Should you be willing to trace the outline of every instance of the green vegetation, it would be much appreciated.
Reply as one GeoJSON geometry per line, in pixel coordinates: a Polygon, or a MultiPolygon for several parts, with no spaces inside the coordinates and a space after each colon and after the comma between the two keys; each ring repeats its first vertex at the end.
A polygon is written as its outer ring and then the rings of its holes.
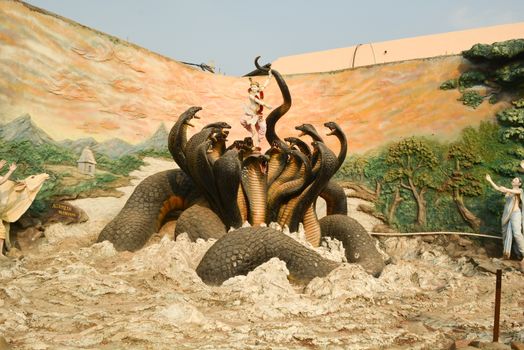
{"type": "Polygon", "coordinates": [[[469,50],[465,51],[462,53],[464,57],[473,62],[480,63],[505,62],[524,57],[524,39],[512,39],[503,42],[499,42],[491,44],[476,44],[469,50]]]}
{"type": "MultiPolygon", "coordinates": [[[[17,163],[17,169],[12,176],[12,180],[23,179],[31,175],[45,172],[50,175],[49,179],[45,181],[43,186],[32,205],[30,211],[37,213],[43,212],[48,206],[56,192],[60,190],[58,185],[61,175],[49,171],[45,169],[45,164],[57,164],[76,165],[76,155],[72,152],[53,145],[46,144],[38,146],[33,145],[30,141],[18,141],[6,142],[2,141],[0,144],[0,159],[5,159],[10,165],[13,161],[17,163]]],[[[2,172],[4,174],[7,170],[7,165],[2,172]]]]}
{"type": "Polygon", "coordinates": [[[440,85],[440,89],[445,90],[452,90],[457,88],[458,86],[458,79],[450,79],[444,82],[440,85]]]}
{"type": "Polygon", "coordinates": [[[57,164],[76,165],[77,156],[71,151],[52,145],[47,144],[36,146],[29,141],[18,141],[6,142],[2,141],[0,144],[0,157],[7,160],[10,163],[15,162],[19,165],[15,173],[17,178],[24,178],[29,175],[44,171],[44,164],[57,164]]]}
{"type": "Polygon", "coordinates": [[[112,174],[98,174],[93,178],[89,179],[75,186],[66,188],[63,189],[62,195],[76,196],[77,194],[89,191],[93,189],[108,189],[107,184],[117,179],[118,177],[112,174]]]}
{"type": "Polygon", "coordinates": [[[438,163],[436,155],[430,144],[427,140],[410,137],[392,145],[388,148],[385,161],[389,168],[384,177],[385,182],[396,185],[399,191],[402,189],[409,191],[415,200],[417,213],[416,220],[416,225],[422,229],[426,226],[427,221],[426,210],[426,200],[425,195],[429,188],[435,188],[435,183],[432,171],[438,163]]]}
{"type": "Polygon", "coordinates": [[[472,63],[472,67],[461,74],[459,78],[448,80],[441,84],[440,88],[446,90],[458,88],[462,95],[459,99],[465,105],[476,108],[486,99],[492,104],[505,99],[511,99],[514,107],[501,111],[497,115],[497,119],[503,127],[501,131],[503,139],[516,141],[522,144],[524,143],[524,90],[524,39],[514,39],[489,45],[485,44],[476,44],[469,50],[462,52],[463,56],[472,63]]]}
{"type": "Polygon", "coordinates": [[[117,159],[112,159],[102,154],[96,154],[97,166],[99,169],[108,171],[114,174],[125,176],[128,176],[130,172],[137,169],[144,164],[143,160],[133,155],[126,155],[117,159]]]}
{"type": "Polygon", "coordinates": [[[513,176],[519,175],[519,163],[524,155],[524,147],[513,141],[501,142],[500,135],[501,126],[484,121],[477,129],[469,127],[463,130],[459,139],[452,143],[439,143],[434,140],[421,137],[410,137],[391,144],[378,151],[362,156],[348,158],[337,175],[338,178],[358,183],[370,193],[376,194],[375,208],[384,214],[391,226],[403,231],[433,231],[448,230],[452,231],[499,232],[500,211],[503,206],[503,196],[494,192],[484,179],[485,173],[490,173],[498,184],[509,184],[513,176]]]}
{"type": "MultiPolygon", "coordinates": [[[[76,167],[78,155],[68,149],[54,145],[46,144],[35,146],[29,141],[11,141],[7,142],[0,139],[0,159],[4,159],[9,163],[17,162],[17,169],[12,176],[11,180],[21,180],[31,175],[46,172],[50,177],[45,182],[29,210],[33,214],[37,215],[46,211],[51,203],[58,197],[76,197],[78,194],[88,192],[95,189],[109,189],[108,184],[123,176],[128,176],[130,172],[137,169],[145,163],[141,159],[133,155],[124,156],[118,159],[111,159],[102,155],[96,155],[98,169],[105,170],[110,173],[99,174],[76,185],[67,187],[60,184],[64,178],[73,176],[71,171],[59,172],[54,171],[45,165],[63,165],[76,167]]],[[[9,166],[5,166],[1,174],[5,174],[9,166]]]]}
{"type": "Polygon", "coordinates": [[[172,156],[168,149],[163,150],[147,149],[139,152],[138,155],[140,158],[146,157],[163,158],[171,160],[172,156]]]}
{"type": "Polygon", "coordinates": [[[458,101],[462,101],[463,104],[469,106],[473,108],[477,108],[483,101],[484,97],[480,95],[477,91],[465,91],[462,95],[458,100],[458,101]]]}
{"type": "Polygon", "coordinates": [[[502,133],[502,137],[507,140],[514,140],[524,144],[524,108],[520,102],[521,100],[517,101],[519,102],[513,103],[515,107],[506,109],[501,111],[497,113],[497,119],[501,125],[505,127],[502,133]]]}
{"type": "Polygon", "coordinates": [[[485,74],[483,72],[472,70],[473,71],[468,71],[462,74],[458,80],[458,84],[459,88],[466,89],[474,86],[483,84],[484,82],[487,78],[485,74]]]}
{"type": "Polygon", "coordinates": [[[476,108],[487,98],[491,103],[511,99],[513,106],[496,113],[498,124],[483,122],[478,129],[468,128],[463,130],[460,139],[450,144],[441,144],[426,138],[408,138],[392,144],[377,153],[349,159],[340,172],[341,176],[373,189],[368,191],[377,195],[376,206],[386,217],[391,225],[403,231],[422,230],[443,230],[499,232],[499,217],[504,198],[492,189],[483,178],[489,172],[497,183],[508,184],[512,178],[522,172],[519,165],[524,156],[524,39],[516,39],[490,45],[478,44],[463,52],[463,56],[472,62],[472,67],[457,78],[447,80],[441,84],[440,89],[445,90],[458,89],[463,95],[458,99],[465,105],[476,108]]]}

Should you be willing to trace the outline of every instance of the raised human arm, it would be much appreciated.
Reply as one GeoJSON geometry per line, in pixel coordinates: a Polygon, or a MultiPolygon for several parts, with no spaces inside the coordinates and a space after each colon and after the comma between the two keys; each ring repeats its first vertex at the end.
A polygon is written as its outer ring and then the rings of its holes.
{"type": "Polygon", "coordinates": [[[269,109],[272,109],[272,106],[269,105],[262,100],[258,98],[254,95],[250,95],[249,98],[256,103],[256,104],[261,105],[269,109]]]}
{"type": "Polygon", "coordinates": [[[15,171],[17,167],[16,163],[12,163],[9,168],[9,171],[2,177],[0,177],[0,185],[6,182],[14,171],[15,171]]]}
{"type": "Polygon", "coordinates": [[[503,186],[498,185],[494,183],[489,174],[486,174],[486,179],[494,189],[500,192],[504,193],[519,194],[521,193],[521,189],[510,189],[503,186]]]}
{"type": "Polygon", "coordinates": [[[272,77],[272,71],[270,68],[268,75],[268,77],[264,83],[261,88],[261,90],[264,90],[269,84],[272,77]]]}

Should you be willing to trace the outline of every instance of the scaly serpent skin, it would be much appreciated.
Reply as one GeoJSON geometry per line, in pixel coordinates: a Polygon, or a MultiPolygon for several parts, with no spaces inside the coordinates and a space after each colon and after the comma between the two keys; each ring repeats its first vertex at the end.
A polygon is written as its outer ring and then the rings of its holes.
{"type": "Polygon", "coordinates": [[[152,234],[158,230],[168,212],[173,209],[184,210],[178,219],[175,235],[186,232],[192,240],[218,238],[217,242],[207,251],[196,271],[206,283],[218,284],[238,274],[245,274],[274,256],[286,262],[292,282],[305,283],[318,276],[325,276],[339,264],[326,259],[282,233],[266,227],[242,228],[226,234],[228,227],[238,227],[246,219],[254,226],[266,224],[276,218],[281,225],[287,224],[292,231],[296,231],[300,222],[304,224],[307,240],[317,247],[321,235],[337,238],[344,244],[348,261],[360,264],[371,274],[379,275],[385,265],[375,246],[375,242],[356,221],[344,215],[329,215],[319,221],[313,206],[319,194],[326,199],[329,214],[347,212],[345,193],[331,179],[345,157],[347,150],[347,142],[341,129],[334,122],[325,124],[342,143],[338,158],[324,143],[312,125],[304,124],[296,128],[314,138],[312,154],[306,144],[297,139],[289,138],[290,146],[284,143],[275,132],[276,123],[291,107],[291,97],[285,81],[278,72],[272,71],[285,101],[267,116],[267,138],[273,148],[263,157],[254,150],[251,137],[235,141],[232,146],[226,147],[227,132],[222,129],[231,127],[225,122],[210,123],[187,141],[186,131],[190,121],[201,108],[192,107],[179,117],[168,138],[168,147],[175,160],[184,170],[172,170],[152,175],[139,184],[118,216],[104,228],[97,241],[110,240],[118,250],[136,250],[143,246],[152,234]]]}
{"type": "Polygon", "coordinates": [[[239,275],[245,275],[260,265],[274,257],[285,261],[290,274],[289,278],[292,282],[304,284],[316,277],[327,275],[340,264],[324,258],[283,233],[267,227],[250,227],[239,229],[228,233],[216,242],[205,254],[197,268],[196,272],[206,284],[219,285],[229,278],[239,275]]]}
{"type": "MultiPolygon", "coordinates": [[[[329,180],[333,175],[337,162],[336,157],[330,149],[323,143],[315,140],[313,143],[316,151],[313,155],[318,154],[318,162],[320,167],[313,182],[298,196],[299,200],[294,209],[288,224],[291,231],[297,231],[299,223],[301,222],[308,207],[313,204],[318,196],[329,180]]],[[[312,243],[314,246],[318,246],[320,240],[320,236],[314,236],[312,243]]]]}
{"type": "Polygon", "coordinates": [[[239,198],[238,198],[240,186],[241,170],[242,167],[239,158],[239,151],[236,149],[232,149],[225,152],[213,165],[213,169],[215,184],[217,188],[219,197],[219,201],[224,213],[224,224],[228,227],[238,228],[242,225],[243,221],[241,210],[239,206],[239,198]]]}
{"type": "Polygon", "coordinates": [[[283,147],[286,147],[286,145],[280,138],[276,133],[275,126],[279,119],[290,109],[292,102],[291,96],[287,85],[281,75],[277,71],[273,70],[272,71],[275,79],[278,85],[282,95],[283,103],[272,111],[266,118],[266,138],[270,145],[278,144],[283,147]]]}
{"type": "Polygon", "coordinates": [[[249,211],[248,218],[250,225],[257,226],[265,222],[266,218],[267,202],[267,173],[266,169],[267,165],[267,156],[263,155],[254,155],[254,154],[247,157],[243,160],[242,167],[241,182],[243,190],[246,196],[249,211]]]}
{"type": "Polygon", "coordinates": [[[309,161],[302,153],[292,149],[288,151],[289,155],[289,160],[284,170],[269,187],[268,194],[268,215],[267,222],[277,222],[280,209],[283,203],[304,189],[305,186],[309,183],[311,172],[309,161]]]}
{"type": "Polygon", "coordinates": [[[227,233],[226,228],[219,217],[209,208],[201,204],[197,203],[185,210],[183,212],[177,220],[175,230],[175,238],[180,234],[184,232],[187,233],[191,241],[195,241],[199,238],[206,240],[213,238],[218,239],[227,233]]]}
{"type": "Polygon", "coordinates": [[[323,189],[319,196],[325,200],[326,204],[326,215],[331,215],[338,214],[347,215],[347,198],[343,188],[337,183],[331,179],[323,189]]]}
{"type": "Polygon", "coordinates": [[[120,251],[125,250],[134,251],[143,247],[152,234],[158,231],[167,212],[166,207],[170,210],[182,210],[187,208],[192,200],[199,195],[191,180],[183,171],[176,169],[161,172],[150,176],[143,180],[135,189],[121,211],[111,222],[107,224],[98,237],[97,242],[101,242],[105,240],[112,242],[116,250],[120,251]]]}
{"type": "Polygon", "coordinates": [[[202,109],[202,107],[198,107],[194,106],[196,107],[191,107],[182,114],[172,128],[169,134],[168,139],[168,149],[171,154],[173,159],[184,172],[188,174],[186,159],[184,152],[187,142],[187,128],[191,126],[190,120],[194,118],[199,119],[199,117],[195,114],[202,109]]]}
{"type": "Polygon", "coordinates": [[[342,242],[345,249],[346,260],[351,263],[357,263],[363,267],[366,271],[376,277],[380,275],[385,265],[383,257],[376,248],[375,241],[367,232],[361,224],[354,219],[344,215],[331,215],[320,219],[320,225],[323,236],[328,236],[336,239],[342,242]]]}

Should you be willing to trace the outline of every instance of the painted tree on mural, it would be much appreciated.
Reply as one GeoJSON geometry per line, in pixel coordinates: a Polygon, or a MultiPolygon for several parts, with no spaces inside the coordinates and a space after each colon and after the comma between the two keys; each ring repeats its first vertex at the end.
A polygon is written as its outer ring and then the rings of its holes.
{"type": "Polygon", "coordinates": [[[365,157],[356,155],[351,157],[347,160],[345,165],[340,170],[338,174],[341,177],[350,177],[355,179],[361,182],[364,182],[365,176],[365,169],[369,160],[365,157]]]}
{"type": "Polygon", "coordinates": [[[483,121],[477,128],[470,127],[463,130],[460,139],[450,144],[439,144],[427,139],[414,137],[402,140],[385,149],[354,159],[342,176],[351,178],[352,189],[363,189],[361,198],[373,201],[376,208],[386,216],[388,223],[401,230],[424,229],[439,229],[498,232],[500,228],[500,207],[496,205],[502,199],[483,180],[484,173],[490,173],[502,184],[520,172],[519,163],[524,157],[524,38],[491,45],[478,44],[462,54],[473,64],[458,77],[442,84],[441,89],[459,89],[462,93],[461,101],[465,105],[475,108],[486,100],[492,103],[499,101],[511,101],[512,106],[497,113],[498,124],[483,121]]]}
{"type": "Polygon", "coordinates": [[[56,200],[71,199],[77,198],[80,194],[85,195],[91,190],[106,189],[109,183],[116,181],[121,176],[129,176],[130,172],[137,169],[145,163],[135,155],[128,155],[115,159],[111,159],[101,154],[97,154],[96,157],[99,168],[106,170],[98,173],[92,178],[84,180],[80,183],[73,185],[69,182],[66,186],[61,181],[76,171],[58,170],[53,165],[60,165],[64,169],[76,169],[76,162],[78,155],[68,148],[53,144],[44,143],[36,147],[30,140],[6,140],[0,137],[0,159],[5,159],[9,163],[16,162],[18,166],[16,171],[11,179],[22,179],[30,175],[45,172],[50,176],[41,189],[29,210],[30,214],[40,215],[47,211],[51,203],[56,200]]]}
{"type": "Polygon", "coordinates": [[[413,137],[403,140],[390,146],[387,153],[386,163],[391,167],[385,175],[385,181],[389,183],[398,181],[400,188],[410,191],[415,201],[417,206],[416,225],[423,229],[426,225],[427,221],[426,209],[427,205],[425,197],[428,189],[436,187],[432,172],[438,163],[437,157],[426,140],[413,137]]]}
{"type": "Polygon", "coordinates": [[[392,197],[387,204],[386,211],[386,218],[390,224],[395,222],[396,212],[398,208],[404,199],[401,194],[401,188],[402,178],[399,173],[392,172],[390,173],[386,173],[386,178],[388,181],[387,186],[390,190],[392,197]]]}
{"type": "Polygon", "coordinates": [[[373,178],[375,177],[370,177],[367,171],[370,165],[369,162],[374,160],[374,157],[356,155],[349,157],[337,173],[336,177],[339,181],[343,181],[343,185],[347,188],[353,191],[352,197],[359,198],[368,201],[375,202],[378,198],[380,194],[380,183],[373,178]],[[345,181],[349,179],[354,181],[345,181]],[[375,186],[375,190],[371,188],[375,186]]]}
{"type": "Polygon", "coordinates": [[[481,162],[480,156],[464,143],[459,141],[451,144],[447,153],[446,157],[452,164],[451,168],[446,172],[447,178],[442,187],[442,190],[448,192],[452,197],[461,216],[465,221],[475,232],[479,232],[482,222],[465,204],[464,197],[474,197],[482,194],[482,186],[479,178],[474,174],[468,170],[481,162]]]}
{"type": "Polygon", "coordinates": [[[506,41],[494,43],[490,45],[486,44],[476,44],[469,50],[463,51],[462,55],[473,64],[473,67],[462,73],[459,78],[448,80],[441,85],[441,89],[445,90],[458,88],[462,93],[460,100],[464,104],[475,108],[479,106],[483,101],[487,99],[492,103],[496,102],[507,93],[514,94],[516,91],[522,93],[524,80],[524,39],[515,39],[506,41]]]}
{"type": "Polygon", "coordinates": [[[401,184],[401,177],[389,171],[390,167],[386,161],[387,155],[387,150],[381,152],[378,154],[367,159],[366,166],[364,170],[365,177],[371,185],[375,187],[375,201],[382,210],[385,215],[388,224],[392,225],[397,223],[396,216],[396,211],[403,200],[400,182],[401,184]]]}
{"type": "Polygon", "coordinates": [[[381,212],[389,225],[403,231],[427,229],[462,231],[500,232],[500,210],[503,205],[501,196],[490,188],[483,178],[486,173],[492,174],[498,184],[510,183],[511,178],[524,171],[518,165],[524,157],[524,147],[513,141],[501,142],[500,136],[502,128],[499,124],[490,122],[481,122],[479,126],[465,128],[456,142],[443,144],[423,138],[409,138],[359,157],[358,163],[365,164],[364,169],[352,170],[346,168],[355,166],[355,161],[350,159],[344,164],[339,178],[344,186],[353,190],[349,196],[373,202],[377,211],[381,212]],[[414,187],[420,201],[412,191],[414,187]],[[410,176],[414,186],[410,187],[410,176]],[[413,219],[420,211],[421,215],[413,219]]]}

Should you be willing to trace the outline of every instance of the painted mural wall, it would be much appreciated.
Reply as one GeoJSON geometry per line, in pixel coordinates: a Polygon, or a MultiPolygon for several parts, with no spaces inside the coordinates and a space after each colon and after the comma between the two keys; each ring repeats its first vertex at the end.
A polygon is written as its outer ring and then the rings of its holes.
{"type": "MultiPolygon", "coordinates": [[[[167,151],[167,134],[179,115],[191,106],[203,106],[194,131],[211,122],[221,120],[233,126],[229,139],[235,140],[249,135],[239,124],[247,98],[248,78],[221,76],[197,70],[132,44],[14,0],[0,1],[0,119],[0,157],[20,163],[19,176],[32,172],[45,171],[52,174],[40,198],[42,210],[51,199],[95,195],[119,195],[113,190],[124,181],[131,170],[142,164],[144,156],[170,157],[167,151]],[[86,146],[92,150],[97,163],[95,175],[77,173],[77,161],[86,146]]],[[[459,101],[463,95],[462,89],[441,89],[442,83],[455,79],[474,66],[460,55],[416,60],[324,73],[285,76],[294,104],[276,127],[281,137],[298,135],[294,125],[310,123],[322,131],[325,121],[337,121],[349,138],[349,160],[338,176],[355,194],[376,204],[370,211],[392,229],[410,230],[437,229],[486,231],[496,229],[497,211],[482,203],[498,200],[480,180],[484,172],[498,170],[494,164],[504,158],[497,180],[504,181],[518,172],[519,143],[511,144],[512,150],[498,143],[499,125],[495,115],[511,106],[515,93],[501,94],[497,100],[472,106],[459,101]],[[465,165],[456,169],[456,156],[450,155],[450,145],[468,141],[479,146],[473,151],[488,158],[471,160],[468,164],[482,164],[476,168],[465,165]],[[404,174],[403,148],[421,152],[422,172],[411,178],[404,174]],[[460,186],[454,182],[466,168],[471,170],[471,191],[455,192],[460,186]],[[487,221],[475,224],[464,219],[463,208],[468,208],[475,218],[488,217],[487,221]],[[491,148],[484,147],[489,138],[491,148]]],[[[273,106],[281,104],[278,88],[273,81],[266,90],[266,101],[273,106]]],[[[336,138],[328,137],[325,142],[337,152],[338,145],[336,138]]],[[[487,95],[489,88],[477,87],[480,94],[487,95]]]]}

